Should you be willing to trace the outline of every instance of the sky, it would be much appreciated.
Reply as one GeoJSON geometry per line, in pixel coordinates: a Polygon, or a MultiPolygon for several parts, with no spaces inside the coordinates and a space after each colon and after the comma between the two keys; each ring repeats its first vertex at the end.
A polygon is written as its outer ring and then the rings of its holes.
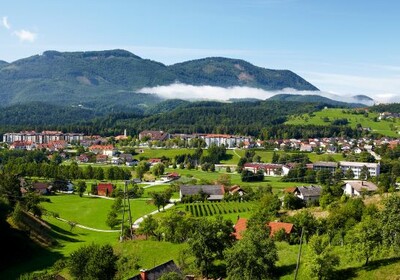
{"type": "Polygon", "coordinates": [[[136,1],[74,0],[62,1],[50,0],[30,1],[13,0],[0,3],[0,59],[9,62],[41,53],[47,50],[76,51],[115,49],[125,49],[141,57],[159,61],[167,65],[189,60],[213,56],[220,56],[244,59],[255,65],[272,69],[289,69],[303,77],[324,92],[345,97],[350,95],[365,94],[381,102],[400,102],[400,1],[396,0],[239,0],[156,0],[136,1]]]}

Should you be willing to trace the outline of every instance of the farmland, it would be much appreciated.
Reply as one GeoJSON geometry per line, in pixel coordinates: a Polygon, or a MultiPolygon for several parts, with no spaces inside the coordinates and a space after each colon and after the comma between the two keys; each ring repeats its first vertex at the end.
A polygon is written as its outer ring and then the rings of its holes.
{"type": "Polygon", "coordinates": [[[202,203],[189,203],[179,204],[176,209],[189,213],[195,217],[205,217],[221,215],[221,216],[225,217],[225,215],[233,214],[237,216],[243,213],[247,213],[251,212],[253,207],[254,203],[250,202],[204,202],[202,203]]]}

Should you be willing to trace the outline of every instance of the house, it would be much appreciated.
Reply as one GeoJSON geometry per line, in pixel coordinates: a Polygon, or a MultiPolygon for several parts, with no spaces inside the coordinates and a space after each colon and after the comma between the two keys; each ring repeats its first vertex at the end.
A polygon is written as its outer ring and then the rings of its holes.
{"type": "Polygon", "coordinates": [[[99,154],[97,155],[96,156],[96,162],[99,163],[106,163],[108,159],[108,156],[107,155],[99,154]]]}
{"type": "MultiPolygon", "coordinates": [[[[270,222],[266,225],[269,227],[270,231],[270,237],[272,237],[278,232],[283,229],[285,232],[285,234],[290,235],[293,231],[294,225],[290,223],[280,222],[270,222]]],[[[235,236],[237,240],[239,240],[243,238],[243,234],[247,228],[247,219],[243,218],[239,218],[234,226],[234,231],[233,235],[235,236]]]]}
{"type": "Polygon", "coordinates": [[[368,181],[354,180],[350,180],[348,181],[344,181],[345,183],[344,188],[343,186],[345,196],[346,195],[353,196],[359,196],[364,192],[370,192],[368,193],[374,192],[378,190],[378,187],[373,183],[368,181]]]}
{"type": "Polygon", "coordinates": [[[170,136],[169,134],[164,132],[165,131],[147,131],[147,130],[139,133],[139,140],[141,141],[147,138],[148,140],[155,141],[164,141],[170,138],[170,136]]]}
{"type": "Polygon", "coordinates": [[[239,218],[234,226],[234,230],[233,234],[236,238],[238,240],[242,239],[244,231],[247,229],[247,219],[243,218],[239,218]]]}
{"type": "Polygon", "coordinates": [[[99,183],[97,187],[97,195],[102,196],[110,196],[112,194],[114,187],[111,183],[99,183]]]}
{"type": "Polygon", "coordinates": [[[151,166],[153,166],[159,163],[162,163],[162,160],[159,158],[152,158],[147,161],[150,165],[151,166]]]}
{"type": "Polygon", "coordinates": [[[272,237],[278,232],[283,229],[286,235],[290,235],[292,233],[294,225],[290,223],[280,222],[269,222],[268,225],[270,229],[270,236],[272,237]]]}
{"type": "Polygon", "coordinates": [[[321,196],[322,190],[321,186],[315,186],[312,185],[308,186],[304,186],[296,187],[294,194],[301,199],[306,202],[312,202],[318,200],[319,200],[320,196],[321,196]]]}
{"type": "Polygon", "coordinates": [[[300,147],[300,151],[307,152],[312,152],[313,147],[311,146],[313,145],[307,144],[301,144],[300,147]]]}
{"type": "Polygon", "coordinates": [[[113,145],[93,145],[89,147],[89,151],[90,151],[96,154],[100,154],[105,155],[111,157],[115,155],[116,151],[116,150],[113,145]]]}
{"type": "Polygon", "coordinates": [[[278,176],[282,175],[283,171],[283,169],[282,171],[283,166],[282,164],[262,163],[245,163],[243,166],[244,169],[252,171],[253,173],[257,173],[260,169],[261,171],[262,169],[264,176],[278,176]]]}
{"type": "Polygon", "coordinates": [[[245,193],[245,192],[240,186],[236,185],[232,186],[229,190],[229,194],[234,195],[236,193],[240,194],[239,195],[239,196],[243,196],[245,193]]]}
{"type": "Polygon", "coordinates": [[[196,195],[203,193],[207,196],[207,200],[210,201],[220,201],[223,199],[225,192],[224,187],[221,185],[184,185],[180,187],[180,198],[181,200],[185,197],[196,195]]]}
{"type": "Polygon", "coordinates": [[[178,267],[174,262],[175,261],[171,260],[167,262],[159,265],[153,268],[148,270],[146,269],[142,269],[140,270],[140,274],[134,276],[130,278],[127,279],[131,280],[152,280],[159,279],[162,275],[166,273],[175,272],[179,274],[180,275],[182,275],[182,273],[178,267]]]}
{"type": "Polygon", "coordinates": [[[80,154],[82,155],[79,155],[78,160],[83,163],[87,163],[89,160],[89,159],[88,155],[84,154],[80,154]]]}
{"type": "Polygon", "coordinates": [[[49,183],[43,182],[36,182],[32,184],[32,187],[34,191],[40,194],[45,195],[50,193],[51,185],[50,187],[49,183]]]}

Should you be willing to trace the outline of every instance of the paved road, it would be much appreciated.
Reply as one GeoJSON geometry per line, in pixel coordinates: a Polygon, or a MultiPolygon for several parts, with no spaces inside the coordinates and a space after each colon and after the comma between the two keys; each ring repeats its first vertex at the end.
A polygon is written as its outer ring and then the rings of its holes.
{"type": "MultiPolygon", "coordinates": [[[[145,218],[149,215],[153,215],[159,213],[159,211],[157,210],[154,211],[146,215],[141,217],[134,222],[132,226],[134,228],[138,228],[140,223],[143,222],[144,218],[145,218]]],[[[176,204],[172,203],[167,204],[164,208],[165,210],[170,208],[174,206],[176,204]]]]}

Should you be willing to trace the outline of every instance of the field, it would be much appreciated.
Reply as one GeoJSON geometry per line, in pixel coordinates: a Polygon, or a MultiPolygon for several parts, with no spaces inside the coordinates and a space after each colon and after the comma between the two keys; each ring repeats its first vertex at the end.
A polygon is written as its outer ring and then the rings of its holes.
{"type": "Polygon", "coordinates": [[[204,202],[202,203],[189,203],[179,204],[174,208],[176,209],[190,213],[193,217],[204,217],[220,215],[226,218],[225,215],[233,214],[237,217],[238,215],[242,216],[241,214],[247,213],[251,212],[253,207],[254,203],[250,202],[204,202]]]}
{"type": "Polygon", "coordinates": [[[337,119],[342,119],[346,118],[349,122],[349,126],[356,128],[357,124],[361,124],[362,127],[367,127],[371,128],[373,132],[379,133],[383,135],[393,137],[398,136],[397,131],[400,131],[399,122],[397,119],[391,120],[373,121],[378,117],[378,113],[373,113],[369,112],[367,117],[362,114],[351,114],[346,111],[342,109],[325,109],[319,112],[315,112],[313,116],[307,114],[299,116],[293,116],[284,124],[302,125],[306,124],[319,125],[330,125],[331,122],[337,119]]]}
{"type": "Polygon", "coordinates": [[[288,187],[292,187],[295,185],[301,185],[301,182],[281,182],[281,177],[264,177],[264,182],[242,182],[240,174],[236,173],[228,173],[220,171],[221,172],[207,172],[199,170],[175,169],[166,169],[166,172],[175,172],[182,176],[190,177],[201,181],[206,182],[212,183],[216,181],[221,174],[228,174],[231,178],[231,184],[233,185],[237,184],[241,186],[245,186],[254,187],[271,185],[274,191],[279,191],[284,188],[288,187]]]}
{"type": "MultiPolygon", "coordinates": [[[[137,158],[144,155],[149,158],[159,158],[163,155],[171,159],[174,159],[175,155],[185,154],[194,152],[194,150],[188,149],[144,149],[144,153],[134,156],[137,158]]],[[[239,161],[240,157],[244,157],[245,153],[245,149],[229,149],[227,152],[227,159],[221,160],[221,164],[230,164],[237,165],[239,161]]],[[[343,160],[343,157],[341,153],[335,154],[325,154],[307,153],[307,155],[312,162],[319,161],[327,161],[333,159],[337,161],[343,160]]],[[[270,163],[274,152],[270,150],[255,149],[255,154],[260,156],[262,162],[270,163]]],[[[296,154],[296,152],[288,152],[288,154],[296,154]]],[[[284,151],[278,151],[276,153],[280,154],[284,151]]]]}
{"type": "MultiPolygon", "coordinates": [[[[107,216],[113,202],[113,200],[91,197],[80,197],[76,195],[57,195],[49,197],[51,201],[50,203],[47,202],[41,203],[46,210],[58,213],[61,218],[81,224],[89,227],[106,230],[109,229],[105,223],[107,216]]],[[[135,220],[146,214],[147,214],[157,209],[154,205],[150,204],[145,200],[130,200],[131,211],[132,219],[135,220]]]]}

